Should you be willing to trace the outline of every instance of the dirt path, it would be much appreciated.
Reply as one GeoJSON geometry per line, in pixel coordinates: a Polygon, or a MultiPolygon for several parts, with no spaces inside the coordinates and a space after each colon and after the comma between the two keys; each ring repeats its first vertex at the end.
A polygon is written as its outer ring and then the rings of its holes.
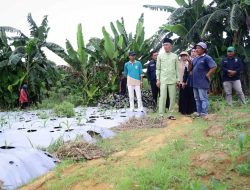
{"type": "MultiPolygon", "coordinates": [[[[140,166],[144,166],[150,163],[146,159],[142,159],[145,154],[156,150],[165,145],[167,140],[171,138],[170,137],[178,135],[183,136],[186,132],[182,130],[178,130],[175,126],[183,125],[187,125],[192,123],[192,119],[187,117],[183,117],[175,121],[167,121],[163,123],[169,127],[164,128],[159,128],[159,133],[158,133],[143,140],[138,144],[136,148],[125,151],[125,150],[112,154],[110,159],[111,159],[114,166],[119,164],[120,162],[125,163],[133,163],[140,166]]],[[[105,161],[102,157],[101,159],[91,160],[84,163],[75,164],[67,168],[62,171],[61,175],[66,176],[71,174],[75,171],[79,171],[79,173],[84,172],[86,168],[95,166],[96,167],[102,167],[102,165],[105,161]]],[[[39,178],[33,182],[19,189],[22,190],[42,190],[46,189],[46,182],[51,181],[55,178],[55,172],[53,171],[39,178]]],[[[103,183],[97,183],[93,180],[89,181],[84,181],[81,183],[76,184],[70,189],[82,190],[80,189],[97,190],[101,189],[104,190],[109,190],[114,188],[111,184],[103,183]]]]}

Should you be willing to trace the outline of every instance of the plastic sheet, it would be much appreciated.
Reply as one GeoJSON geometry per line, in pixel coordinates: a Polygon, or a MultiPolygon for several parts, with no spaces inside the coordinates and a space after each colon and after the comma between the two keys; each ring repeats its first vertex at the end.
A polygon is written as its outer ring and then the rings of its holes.
{"type": "Polygon", "coordinates": [[[144,115],[144,113],[138,112],[132,112],[123,109],[117,110],[100,110],[97,108],[85,108],[80,107],[75,108],[76,116],[71,118],[60,118],[53,116],[53,112],[49,110],[40,110],[24,112],[0,112],[0,147],[5,148],[15,147],[11,149],[0,149],[0,181],[4,181],[4,189],[15,189],[20,186],[39,176],[44,174],[55,167],[55,159],[48,156],[43,152],[34,148],[46,148],[55,142],[59,139],[63,139],[65,141],[74,140],[77,138],[81,138],[87,142],[92,143],[96,142],[95,136],[90,134],[98,134],[99,137],[104,138],[109,138],[114,136],[115,134],[110,128],[116,127],[116,126],[134,116],[137,117],[144,115]],[[42,114],[46,116],[41,119],[42,114]]]}

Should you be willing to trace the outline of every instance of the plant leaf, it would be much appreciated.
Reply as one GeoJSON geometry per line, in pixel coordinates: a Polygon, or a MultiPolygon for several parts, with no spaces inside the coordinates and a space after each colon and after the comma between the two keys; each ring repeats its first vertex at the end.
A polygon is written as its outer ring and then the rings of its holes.
{"type": "Polygon", "coordinates": [[[184,25],[180,24],[173,25],[167,24],[165,25],[161,28],[170,32],[172,32],[176,34],[181,37],[186,35],[188,32],[188,31],[185,27],[184,25]]]}
{"type": "Polygon", "coordinates": [[[185,0],[175,0],[178,5],[181,6],[187,6],[187,2],[186,4],[185,0]]]}

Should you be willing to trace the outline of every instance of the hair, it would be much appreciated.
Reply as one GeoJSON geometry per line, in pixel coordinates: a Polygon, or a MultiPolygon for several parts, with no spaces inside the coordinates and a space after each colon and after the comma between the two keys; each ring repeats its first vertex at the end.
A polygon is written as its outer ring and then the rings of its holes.
{"type": "Polygon", "coordinates": [[[154,50],[150,52],[150,56],[152,57],[154,53],[158,53],[158,51],[156,50],[154,50]]]}

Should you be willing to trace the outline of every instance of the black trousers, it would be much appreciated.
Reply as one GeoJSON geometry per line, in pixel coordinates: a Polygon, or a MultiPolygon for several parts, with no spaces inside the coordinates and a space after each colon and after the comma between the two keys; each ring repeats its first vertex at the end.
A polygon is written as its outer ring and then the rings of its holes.
{"type": "MultiPolygon", "coordinates": [[[[150,81],[151,89],[154,102],[155,106],[157,106],[157,100],[158,96],[160,93],[160,91],[156,84],[156,81],[150,81]]],[[[170,102],[169,97],[169,93],[167,93],[166,108],[169,108],[170,102]]]]}
{"type": "Polygon", "coordinates": [[[187,86],[183,89],[184,88],[180,88],[179,95],[179,112],[185,115],[187,114],[188,115],[194,113],[196,110],[196,105],[193,92],[193,88],[188,86],[187,86]]]}

